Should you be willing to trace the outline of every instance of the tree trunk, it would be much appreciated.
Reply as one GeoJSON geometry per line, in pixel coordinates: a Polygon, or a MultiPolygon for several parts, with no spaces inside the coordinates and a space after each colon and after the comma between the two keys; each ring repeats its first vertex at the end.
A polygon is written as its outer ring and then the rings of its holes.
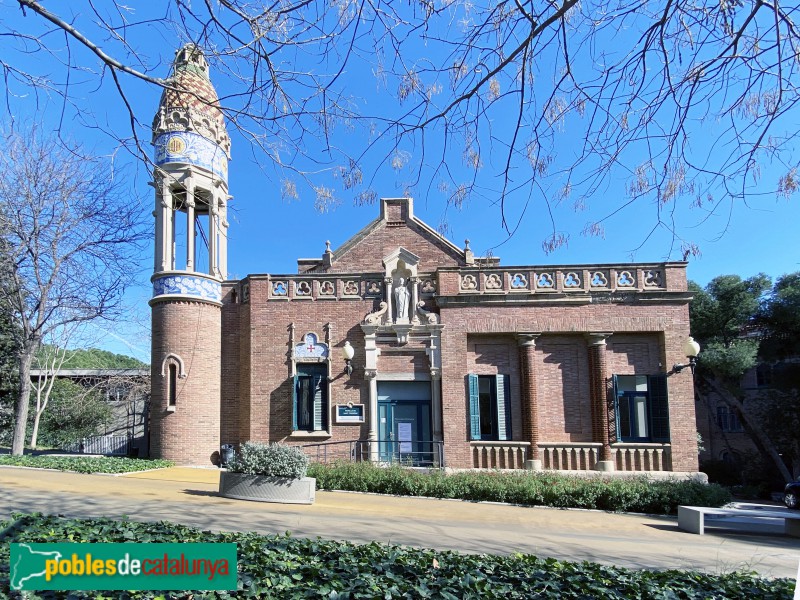
{"type": "Polygon", "coordinates": [[[36,406],[31,436],[30,446],[31,450],[36,450],[37,447],[38,433],[41,417],[49,402],[50,395],[56,378],[57,369],[53,368],[46,371],[44,384],[42,378],[40,374],[36,388],[36,406]]]}
{"type": "Polygon", "coordinates": [[[704,376],[703,381],[738,413],[742,426],[755,444],[762,455],[769,457],[775,465],[787,483],[793,481],[792,475],[776,449],[770,438],[753,417],[745,411],[742,401],[732,393],[724,388],[715,378],[704,376]]]}
{"type": "Polygon", "coordinates": [[[37,444],[38,432],[41,414],[44,412],[37,409],[35,412],[34,419],[31,436],[30,446],[31,450],[36,450],[37,444]]]}
{"type": "Polygon", "coordinates": [[[12,441],[12,455],[22,455],[24,451],[27,429],[27,425],[31,386],[30,371],[35,352],[38,348],[38,344],[31,345],[26,343],[20,353],[19,374],[19,391],[15,413],[15,420],[14,431],[12,441]]]}

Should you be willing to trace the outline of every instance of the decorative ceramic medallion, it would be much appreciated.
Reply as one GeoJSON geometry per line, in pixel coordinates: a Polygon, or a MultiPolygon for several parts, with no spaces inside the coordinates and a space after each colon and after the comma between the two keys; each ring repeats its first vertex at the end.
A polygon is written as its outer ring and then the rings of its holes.
{"type": "Polygon", "coordinates": [[[159,278],[153,281],[153,297],[165,295],[182,295],[221,303],[222,295],[221,283],[205,278],[189,275],[182,275],[170,275],[159,278]]]}
{"type": "Polygon", "coordinates": [[[327,344],[318,341],[317,335],[308,332],[304,337],[303,343],[295,345],[294,354],[296,359],[313,358],[327,358],[329,351],[327,344]]]}
{"type": "Polygon", "coordinates": [[[161,166],[173,163],[181,163],[194,165],[209,170],[226,182],[228,173],[227,158],[223,149],[208,139],[196,133],[181,131],[179,132],[170,132],[159,135],[154,142],[155,152],[155,164],[161,166]]]}

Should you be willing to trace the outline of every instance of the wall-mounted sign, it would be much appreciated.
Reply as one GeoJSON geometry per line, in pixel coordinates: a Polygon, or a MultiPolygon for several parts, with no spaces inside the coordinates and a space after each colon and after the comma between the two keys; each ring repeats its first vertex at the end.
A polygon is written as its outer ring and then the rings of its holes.
{"type": "Polygon", "coordinates": [[[357,423],[365,423],[365,412],[363,404],[352,404],[350,403],[345,405],[336,405],[336,421],[338,424],[357,423]]]}

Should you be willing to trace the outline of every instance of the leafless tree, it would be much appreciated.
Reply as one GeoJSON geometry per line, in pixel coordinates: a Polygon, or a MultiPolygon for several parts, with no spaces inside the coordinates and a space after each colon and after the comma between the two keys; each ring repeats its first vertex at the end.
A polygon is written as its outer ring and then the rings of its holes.
{"type": "Polygon", "coordinates": [[[67,356],[67,350],[66,346],[61,347],[56,345],[43,345],[38,354],[36,362],[39,372],[32,384],[35,400],[34,417],[29,445],[32,450],[36,450],[38,441],[38,434],[41,418],[49,403],[51,393],[58,374],[67,356]]]}
{"type": "Polygon", "coordinates": [[[36,0],[4,0],[24,14],[0,29],[7,99],[23,94],[60,95],[65,115],[74,109],[90,127],[107,127],[80,103],[80,81],[113,86],[130,120],[126,138],[135,146],[147,130],[133,104],[142,85],[169,87],[176,83],[164,78],[166,47],[194,41],[208,53],[228,121],[250,140],[262,163],[269,164],[286,197],[312,192],[319,210],[326,210],[348,195],[357,203],[374,202],[378,175],[395,168],[407,192],[441,196],[445,205],[460,208],[468,199],[482,196],[498,204],[503,226],[512,234],[526,213],[536,210],[547,253],[567,243],[570,235],[554,215],[565,206],[589,213],[583,234],[603,236],[606,221],[633,205],[650,205],[654,218],[639,229],[643,240],[660,228],[673,234],[673,250],[686,256],[698,252],[691,240],[681,238],[678,218],[693,207],[693,223],[772,196],[788,196],[798,190],[797,116],[800,39],[797,4],[777,0],[547,1],[520,0],[383,2],[374,0],[176,1],[136,11],[122,3],[72,2],[56,8],[36,0]],[[35,58],[47,59],[47,69],[30,66],[35,58]],[[626,193],[614,192],[623,181],[626,193]]]}
{"type": "Polygon", "coordinates": [[[12,453],[22,454],[25,442],[31,384],[30,371],[35,355],[43,340],[57,330],[98,319],[113,319],[119,315],[123,291],[136,271],[138,244],[147,237],[140,202],[131,197],[109,161],[86,156],[78,146],[68,144],[53,137],[42,137],[34,131],[26,134],[12,133],[5,136],[0,153],[0,246],[0,302],[9,308],[19,327],[19,394],[16,407],[12,453]]]}

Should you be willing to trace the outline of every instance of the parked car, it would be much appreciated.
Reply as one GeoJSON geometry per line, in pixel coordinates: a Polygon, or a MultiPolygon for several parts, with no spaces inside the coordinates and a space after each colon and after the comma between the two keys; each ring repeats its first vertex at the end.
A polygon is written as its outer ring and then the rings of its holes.
{"type": "Polygon", "coordinates": [[[791,509],[799,509],[798,501],[800,498],[800,481],[796,481],[786,485],[784,493],[784,504],[791,509]]]}

